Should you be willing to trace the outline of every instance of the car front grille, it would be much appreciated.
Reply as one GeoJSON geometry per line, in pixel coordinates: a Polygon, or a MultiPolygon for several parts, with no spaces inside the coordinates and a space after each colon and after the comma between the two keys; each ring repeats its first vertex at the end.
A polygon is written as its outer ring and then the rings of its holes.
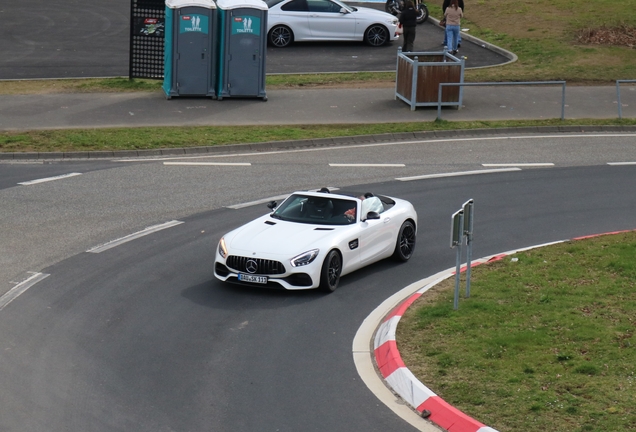
{"type": "Polygon", "coordinates": [[[247,257],[235,256],[230,255],[226,260],[226,266],[236,271],[244,273],[252,273],[262,275],[273,275],[284,274],[286,270],[284,266],[281,262],[271,260],[247,257]],[[252,260],[256,265],[256,271],[248,271],[247,262],[252,260]]]}

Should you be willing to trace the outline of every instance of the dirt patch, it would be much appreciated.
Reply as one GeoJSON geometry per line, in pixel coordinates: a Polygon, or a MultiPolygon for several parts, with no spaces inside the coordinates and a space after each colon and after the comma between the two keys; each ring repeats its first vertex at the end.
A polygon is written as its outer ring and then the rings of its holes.
{"type": "Polygon", "coordinates": [[[626,46],[632,48],[636,47],[636,27],[624,26],[620,26],[618,27],[605,27],[586,29],[580,31],[577,38],[580,43],[587,44],[601,45],[626,46]]]}

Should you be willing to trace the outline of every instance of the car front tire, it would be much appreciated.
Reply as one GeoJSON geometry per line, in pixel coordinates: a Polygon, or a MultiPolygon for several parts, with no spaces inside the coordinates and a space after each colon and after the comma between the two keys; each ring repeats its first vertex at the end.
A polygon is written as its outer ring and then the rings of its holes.
{"type": "Polygon", "coordinates": [[[390,40],[390,36],[387,28],[378,24],[376,24],[369,27],[365,33],[365,42],[369,45],[376,47],[381,46],[385,44],[390,40]]]}
{"type": "Polygon", "coordinates": [[[342,268],[342,259],[338,251],[333,250],[329,252],[323,263],[320,280],[320,290],[327,292],[331,292],[335,291],[338,285],[342,268]]]}
{"type": "Polygon", "coordinates": [[[416,232],[414,224],[410,221],[405,221],[398,232],[395,250],[393,256],[397,261],[405,262],[409,260],[414,252],[416,241],[416,232]]]}
{"type": "Polygon", "coordinates": [[[282,25],[277,25],[271,28],[268,37],[269,43],[275,47],[280,48],[287,47],[293,40],[293,34],[290,28],[286,26],[282,25]]]}

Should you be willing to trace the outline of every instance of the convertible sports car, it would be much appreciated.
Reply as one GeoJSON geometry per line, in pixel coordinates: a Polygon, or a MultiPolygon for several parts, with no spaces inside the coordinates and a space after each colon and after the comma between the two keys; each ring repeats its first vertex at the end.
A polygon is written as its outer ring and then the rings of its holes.
{"type": "Polygon", "coordinates": [[[386,12],[364,7],[355,7],[349,6],[337,0],[266,0],[268,7],[268,42],[275,47],[284,48],[294,41],[363,41],[372,46],[381,46],[388,42],[399,38],[396,32],[398,22],[397,18],[386,12]]]}
{"type": "Polygon", "coordinates": [[[253,286],[265,286],[294,290],[319,288],[330,293],[336,289],[341,276],[367,265],[392,256],[402,262],[409,260],[413,253],[416,241],[417,213],[408,201],[379,195],[342,192],[332,193],[326,187],[317,192],[295,192],[281,203],[272,202],[267,206],[273,211],[230,232],[221,238],[217,248],[215,262],[215,275],[219,280],[253,286]]]}

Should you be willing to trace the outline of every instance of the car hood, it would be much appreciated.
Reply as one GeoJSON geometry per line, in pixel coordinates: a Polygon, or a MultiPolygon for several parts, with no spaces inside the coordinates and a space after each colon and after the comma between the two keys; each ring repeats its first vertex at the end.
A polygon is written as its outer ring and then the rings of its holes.
{"type": "Polygon", "coordinates": [[[263,254],[282,255],[292,257],[311,249],[320,248],[326,238],[330,237],[336,232],[345,227],[307,224],[282,221],[265,216],[241,227],[229,234],[226,239],[231,254],[240,252],[252,254],[263,254]]]}
{"type": "Polygon", "coordinates": [[[356,7],[357,10],[353,12],[354,16],[359,14],[368,17],[374,17],[376,20],[384,22],[386,20],[398,19],[396,17],[386,12],[370,8],[364,7],[356,7]]]}

